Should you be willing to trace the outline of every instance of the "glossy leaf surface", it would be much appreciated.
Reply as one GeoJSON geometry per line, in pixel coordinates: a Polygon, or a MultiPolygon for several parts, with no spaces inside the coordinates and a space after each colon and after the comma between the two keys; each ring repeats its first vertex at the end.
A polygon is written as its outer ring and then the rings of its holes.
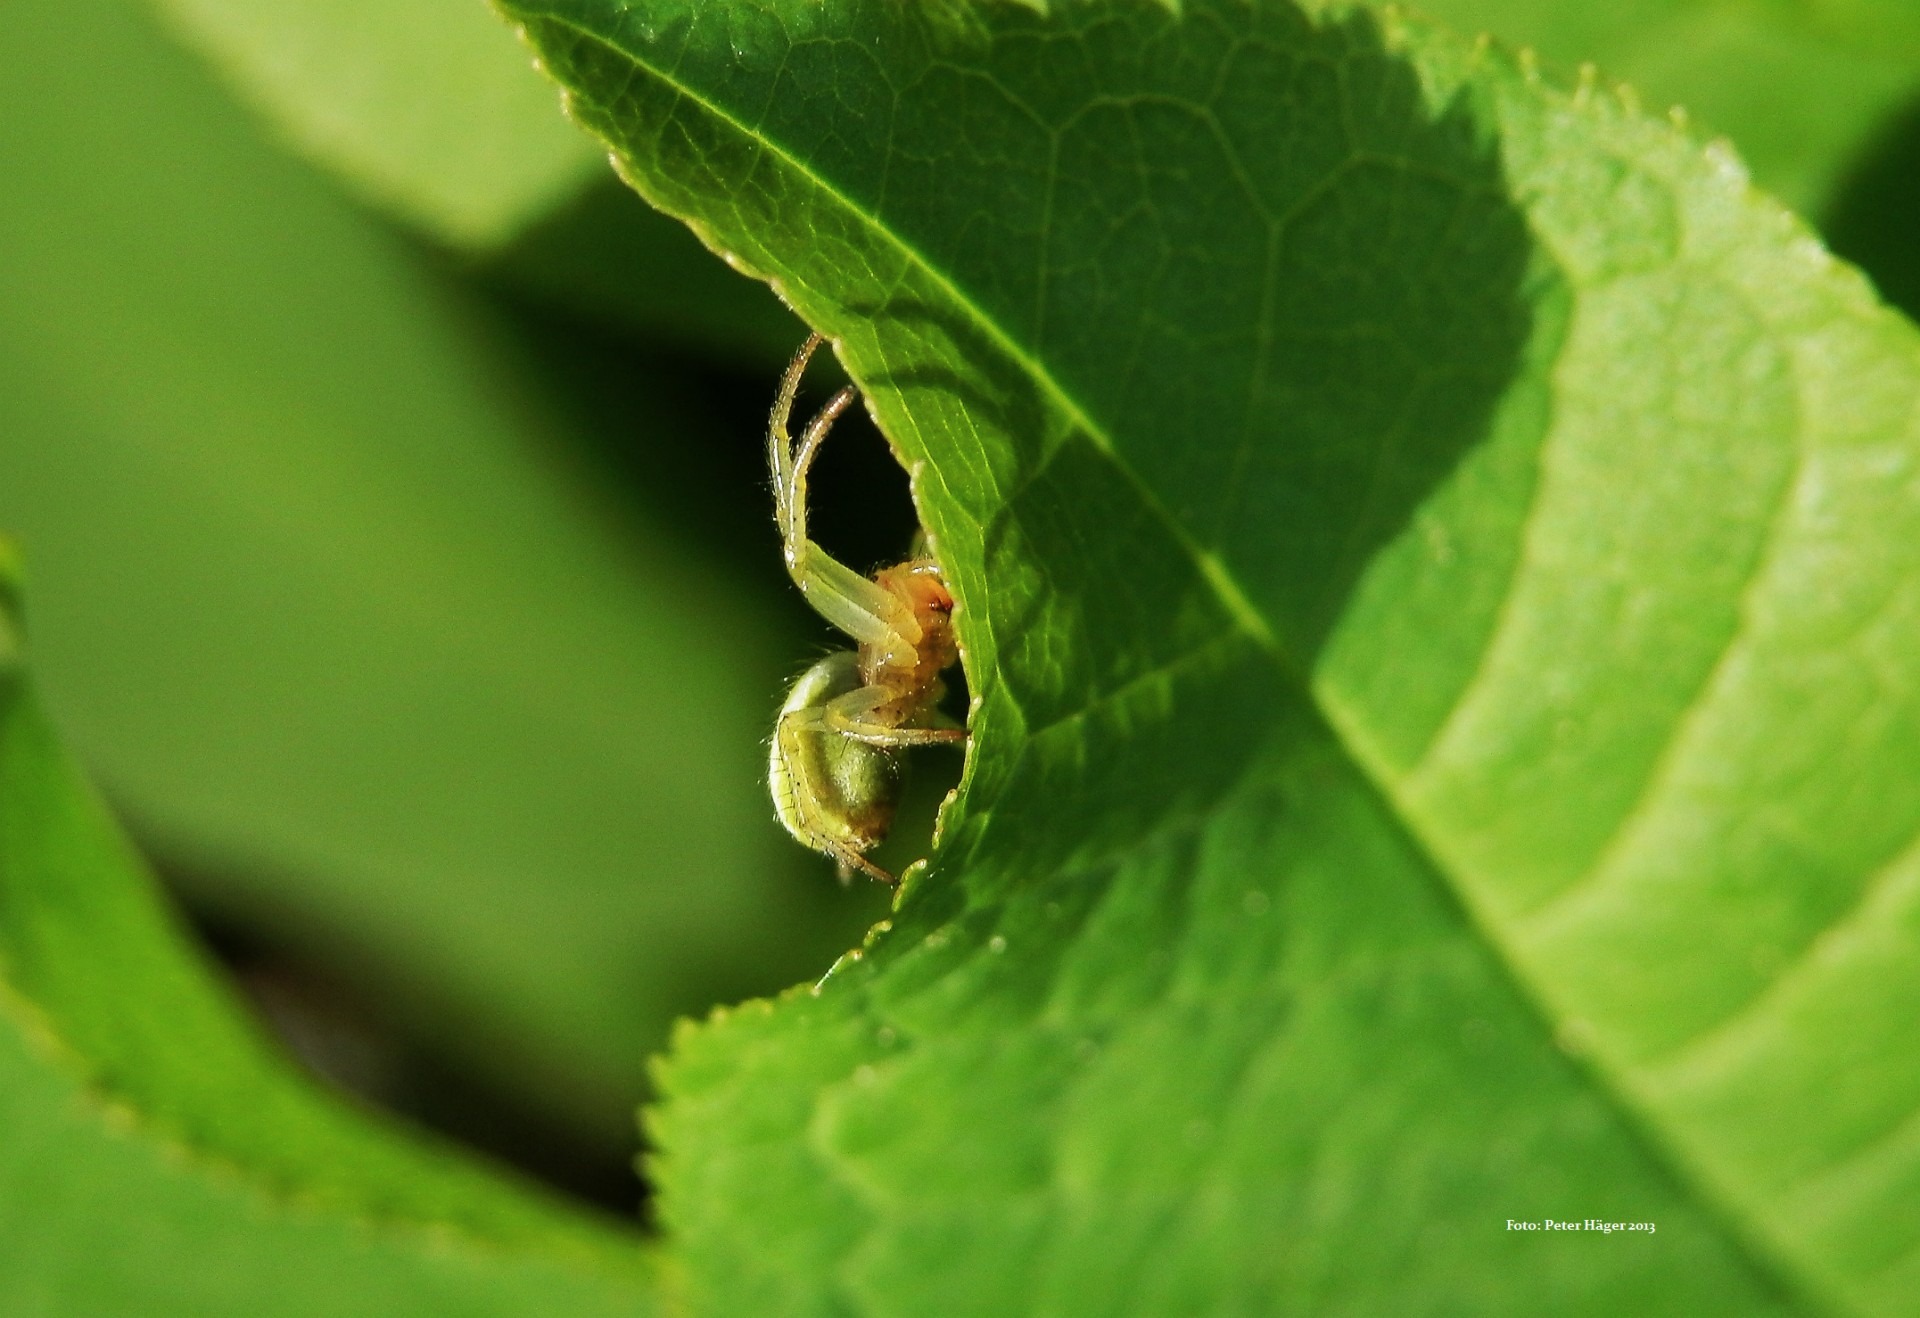
{"type": "Polygon", "coordinates": [[[732,1013],[679,1038],[656,1121],[666,1221],[710,1312],[878,1313],[1388,1311],[1901,1309],[1916,1291],[1912,905],[1916,630],[1915,333],[1747,181],[1736,160],[1601,94],[1556,90],[1498,51],[1370,12],[1229,4],[908,9],[882,4],[735,6],[522,0],[512,6],[587,125],[615,146],[632,181],[824,328],[905,456],[957,595],[975,704],[969,778],[935,858],[863,955],[813,992],[732,1013]],[[1589,1217],[1657,1223],[1654,1235],[1525,1234],[1506,1220],[1589,1217]]]}

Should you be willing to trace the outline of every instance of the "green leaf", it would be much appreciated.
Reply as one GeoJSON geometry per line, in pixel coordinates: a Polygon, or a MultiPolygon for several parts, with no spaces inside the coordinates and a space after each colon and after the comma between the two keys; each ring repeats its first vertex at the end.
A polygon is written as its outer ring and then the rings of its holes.
{"type": "Polygon", "coordinates": [[[1917,633],[1916,335],[1746,179],[1736,160],[1593,90],[1562,92],[1498,49],[1372,12],[1239,4],[1007,6],[514,0],[511,10],[634,183],[824,329],[907,461],[955,593],[974,705],[968,775],[935,854],[865,951],[814,990],[737,1010],[678,1037],[654,1125],[665,1219],[708,1313],[1764,1312],[1776,1308],[1912,1312],[1920,1254],[1920,1078],[1913,946],[1917,633]],[[1654,1223],[1655,1233],[1521,1232],[1507,1222],[1551,1217],[1654,1223]]]}
{"type": "Polygon", "coordinates": [[[552,94],[496,18],[477,0],[155,0],[156,6],[304,151],[339,172],[365,194],[429,230],[464,247],[492,248],[576,193],[599,168],[598,151],[552,112],[552,94]]]}
{"type": "Polygon", "coordinates": [[[268,1051],[191,955],[129,847],[61,754],[22,677],[14,585],[7,568],[0,654],[0,1286],[13,1313],[189,1315],[418,1313],[423,1302],[471,1314],[648,1313],[658,1283],[638,1241],[317,1094],[268,1051]]]}
{"type": "Polygon", "coordinates": [[[1893,114],[1920,94],[1920,22],[1906,0],[1834,0],[1817,3],[1751,3],[1746,0],[1638,0],[1597,5],[1574,0],[1427,0],[1419,9],[1469,34],[1485,31],[1530,48],[1567,70],[1590,61],[1604,78],[1625,80],[1651,108],[1681,107],[1703,124],[1732,137],[1761,185],[1808,214],[1823,216],[1860,155],[1893,114]]]}
{"type": "MultiPolygon", "coordinates": [[[[630,1148],[645,1059],[678,1014],[811,975],[859,936],[874,907],[848,903],[772,822],[758,744],[793,659],[771,519],[755,520],[757,578],[673,542],[663,524],[615,508],[580,455],[598,436],[562,406],[557,384],[511,341],[516,329],[301,167],[266,148],[194,64],[156,38],[131,5],[19,7],[15,35],[0,51],[0,192],[0,526],[20,535],[35,573],[36,633],[48,701],[73,747],[201,906],[333,967],[410,1031],[528,1105],[572,1122],[620,1161],[630,1148]]],[[[616,367],[637,384],[613,425],[648,452],[705,441],[759,449],[754,434],[710,440],[659,368],[624,355],[616,367]]]]}

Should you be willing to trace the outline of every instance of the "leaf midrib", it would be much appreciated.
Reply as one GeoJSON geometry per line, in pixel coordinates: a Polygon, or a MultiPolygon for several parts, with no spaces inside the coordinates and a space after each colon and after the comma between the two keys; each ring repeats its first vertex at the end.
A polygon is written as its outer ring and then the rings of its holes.
{"type": "MultiPolygon", "coordinates": [[[[1540,1024],[1543,1039],[1553,1038],[1555,1019],[1544,998],[1521,972],[1509,944],[1482,920],[1459,875],[1440,860],[1440,851],[1416,823],[1388,776],[1376,770],[1315,684],[1220,558],[1202,547],[1118,451],[1111,436],[1029,351],[918,249],[781,144],[738,118],[689,84],[567,16],[543,9],[537,17],[632,64],[770,155],[861,223],[864,229],[898,252],[1034,381],[1041,394],[1106,461],[1185,554],[1234,625],[1272,660],[1281,677],[1306,695],[1345,761],[1379,798],[1470,929],[1489,950],[1510,986],[1540,1024]]],[[[1802,1303],[1819,1305],[1822,1299],[1808,1279],[1772,1249],[1737,1209],[1713,1192],[1711,1181],[1660,1134],[1650,1115],[1639,1110],[1605,1066],[1591,1058],[1572,1058],[1573,1063],[1656,1164],[1705,1210],[1731,1243],[1760,1272],[1802,1303]]],[[[736,268],[768,283],[772,277],[735,261],[736,268]]]]}

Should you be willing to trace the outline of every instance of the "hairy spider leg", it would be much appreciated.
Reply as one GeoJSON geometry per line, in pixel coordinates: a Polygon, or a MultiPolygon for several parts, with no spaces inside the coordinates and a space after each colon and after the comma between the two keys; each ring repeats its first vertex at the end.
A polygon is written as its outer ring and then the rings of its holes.
{"type": "MultiPolygon", "coordinates": [[[[822,707],[825,725],[843,735],[874,746],[893,747],[954,743],[964,741],[968,735],[964,729],[951,727],[924,727],[891,723],[876,715],[895,700],[895,694],[884,687],[863,686],[835,698],[822,707]]],[[[936,700],[940,692],[936,689],[930,695],[936,700]]]]}
{"type": "Polygon", "coordinates": [[[807,425],[796,451],[788,429],[798,385],[811,356],[823,340],[816,333],[800,348],[783,378],[769,424],[770,465],[775,475],[776,518],[782,536],[784,557],[791,578],[820,615],[862,644],[911,667],[924,634],[911,602],[840,563],[807,537],[806,484],[808,471],[826,434],[857,395],[851,387],[840,389],[807,425]]]}

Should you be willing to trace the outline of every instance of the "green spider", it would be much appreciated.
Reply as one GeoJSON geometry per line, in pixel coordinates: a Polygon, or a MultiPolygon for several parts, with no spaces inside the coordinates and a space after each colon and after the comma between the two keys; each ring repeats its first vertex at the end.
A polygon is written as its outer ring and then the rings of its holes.
{"type": "Polygon", "coordinates": [[[924,552],[866,578],[831,557],[807,537],[805,480],[813,459],[833,423],[857,396],[852,386],[839,390],[807,425],[796,448],[788,429],[795,397],[808,362],[823,340],[816,333],[803,344],[782,379],[769,424],[769,452],[787,572],[817,612],[858,642],[857,650],[831,653],[801,675],[781,708],[771,745],[770,788],[779,820],[797,841],[834,859],[844,880],[856,869],[890,885],[896,878],[864,857],[883,840],[891,824],[905,778],[907,747],[965,741],[965,729],[940,725],[941,672],[959,658],[950,618],[953,602],[937,562],[924,552]]]}

